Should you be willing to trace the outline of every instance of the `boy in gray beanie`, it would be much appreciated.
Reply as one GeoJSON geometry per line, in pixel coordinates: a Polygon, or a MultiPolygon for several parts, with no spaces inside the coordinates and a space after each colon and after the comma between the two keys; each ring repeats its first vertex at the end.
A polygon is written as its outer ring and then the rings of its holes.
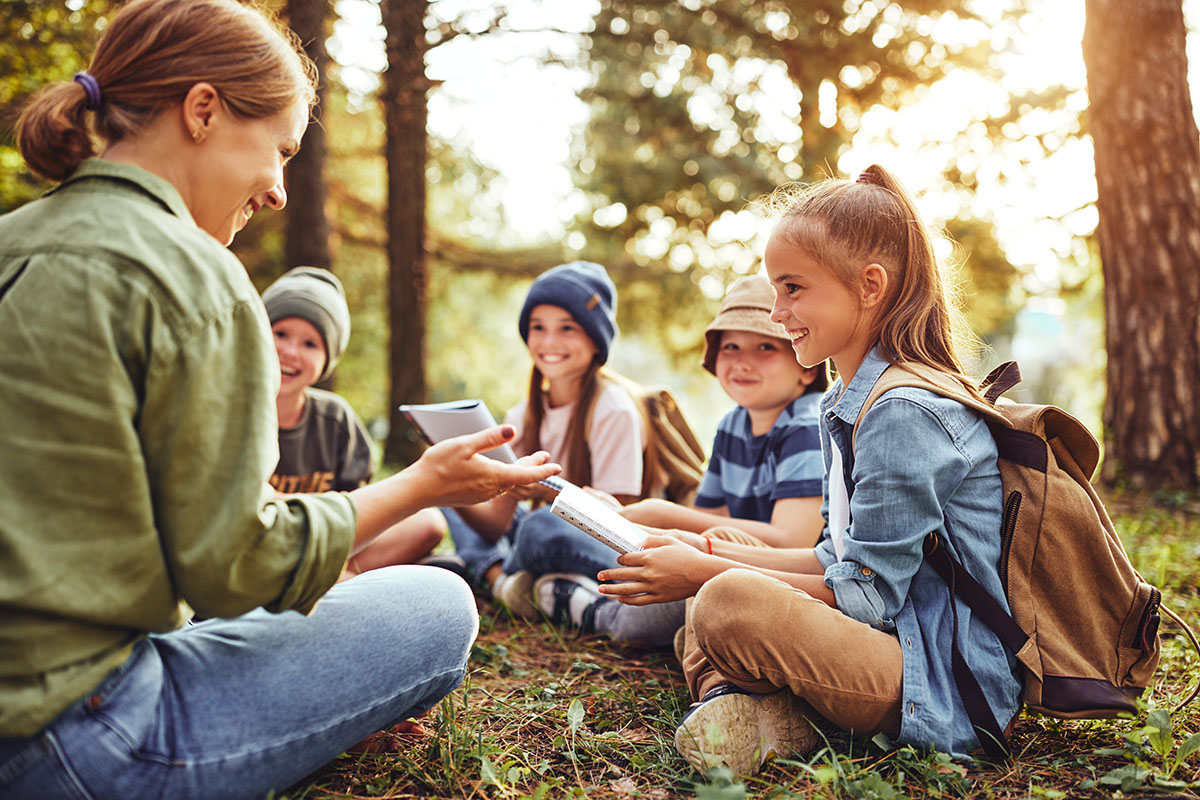
{"type": "MultiPolygon", "coordinates": [[[[329,377],[345,352],[350,332],[350,314],[341,282],[328,270],[305,266],[290,270],[267,288],[262,297],[270,322],[280,364],[280,388],[277,398],[280,459],[270,483],[280,493],[348,491],[367,484],[373,476],[373,457],[369,436],[358,416],[344,398],[332,392],[316,388],[312,384],[329,377]]],[[[430,552],[441,540],[447,526],[444,517],[434,508],[416,513],[379,536],[367,547],[349,559],[343,579],[369,569],[403,563],[413,563],[430,552]]]]}
{"type": "Polygon", "coordinates": [[[326,354],[326,363],[316,381],[327,379],[344,354],[350,335],[350,315],[342,284],[330,270],[301,266],[290,270],[268,287],[262,296],[272,327],[278,320],[293,317],[305,320],[314,326],[321,335],[326,354]]]}

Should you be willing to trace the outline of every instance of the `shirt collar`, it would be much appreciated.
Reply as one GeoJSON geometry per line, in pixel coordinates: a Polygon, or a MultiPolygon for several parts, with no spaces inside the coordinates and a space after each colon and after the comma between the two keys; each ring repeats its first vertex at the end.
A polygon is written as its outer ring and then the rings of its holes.
{"type": "Polygon", "coordinates": [[[891,364],[880,352],[877,345],[869,351],[853,377],[849,386],[843,391],[842,376],[838,377],[827,397],[833,400],[832,406],[827,409],[828,413],[839,417],[848,425],[854,425],[870,392],[881,375],[891,364]]]}
{"type": "Polygon", "coordinates": [[[75,172],[47,194],[51,194],[72,183],[94,178],[105,179],[130,185],[140,190],[162,205],[166,210],[185,221],[195,224],[194,219],[178,191],[170,182],[152,173],[134,165],[94,157],[84,160],[75,172]]]}

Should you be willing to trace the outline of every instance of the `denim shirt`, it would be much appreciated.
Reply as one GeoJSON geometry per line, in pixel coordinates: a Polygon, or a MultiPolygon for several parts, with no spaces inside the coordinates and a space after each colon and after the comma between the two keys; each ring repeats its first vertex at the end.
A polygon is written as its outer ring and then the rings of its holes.
{"type": "MultiPolygon", "coordinates": [[[[991,595],[1008,608],[998,573],[1002,495],[995,442],[982,418],[962,404],[923,389],[903,387],[889,391],[877,400],[860,426],[854,450],[850,447],[854,424],[872,387],[889,364],[876,350],[870,352],[846,389],[839,378],[823,400],[821,436],[826,469],[823,512],[827,517],[830,446],[838,446],[842,456],[851,515],[845,535],[843,560],[838,562],[827,527],[814,551],[825,569],[825,584],[834,592],[838,608],[852,618],[897,635],[903,654],[902,701],[899,742],[932,748],[962,756],[980,744],[964,708],[951,671],[952,618],[948,588],[923,559],[922,545],[925,535],[936,530],[943,545],[991,595]]],[[[999,725],[1003,728],[1019,709],[1020,684],[1014,660],[995,635],[961,600],[957,602],[959,648],[980,684],[999,725]]]]}

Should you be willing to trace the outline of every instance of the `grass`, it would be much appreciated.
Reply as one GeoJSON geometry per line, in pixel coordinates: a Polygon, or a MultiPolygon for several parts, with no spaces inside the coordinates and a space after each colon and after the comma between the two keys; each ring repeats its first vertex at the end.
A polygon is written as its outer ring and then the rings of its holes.
{"type": "MultiPolygon", "coordinates": [[[[757,776],[735,776],[721,769],[701,778],[674,752],[673,728],[689,701],[680,668],[669,653],[647,653],[592,637],[576,637],[548,625],[517,622],[487,603],[481,603],[481,632],[471,657],[468,680],[428,716],[429,735],[420,738],[390,737],[394,752],[341,757],[286,794],[286,800],[331,800],[335,798],[591,798],[605,800],[696,798],[700,800],[815,798],[1025,798],[1200,797],[1200,700],[1179,712],[1170,712],[1200,678],[1200,659],[1173,623],[1163,619],[1161,663],[1137,718],[1102,721],[1064,721],[1023,713],[1013,732],[1014,760],[1002,766],[958,763],[941,754],[888,746],[885,739],[863,740],[830,730],[826,747],[799,760],[778,760],[757,776]]],[[[1200,630],[1200,497],[1177,494],[1111,496],[1108,505],[1134,565],[1163,592],[1165,602],[1200,630]]]]}

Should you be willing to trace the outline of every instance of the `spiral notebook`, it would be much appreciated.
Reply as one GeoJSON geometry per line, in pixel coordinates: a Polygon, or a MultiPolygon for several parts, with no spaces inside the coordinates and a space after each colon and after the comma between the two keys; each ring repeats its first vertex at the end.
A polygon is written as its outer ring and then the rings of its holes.
{"type": "Polygon", "coordinates": [[[565,483],[551,506],[552,512],[604,544],[621,553],[640,551],[648,534],[642,528],[626,519],[615,509],[603,501],[576,486],[565,483]]]}

